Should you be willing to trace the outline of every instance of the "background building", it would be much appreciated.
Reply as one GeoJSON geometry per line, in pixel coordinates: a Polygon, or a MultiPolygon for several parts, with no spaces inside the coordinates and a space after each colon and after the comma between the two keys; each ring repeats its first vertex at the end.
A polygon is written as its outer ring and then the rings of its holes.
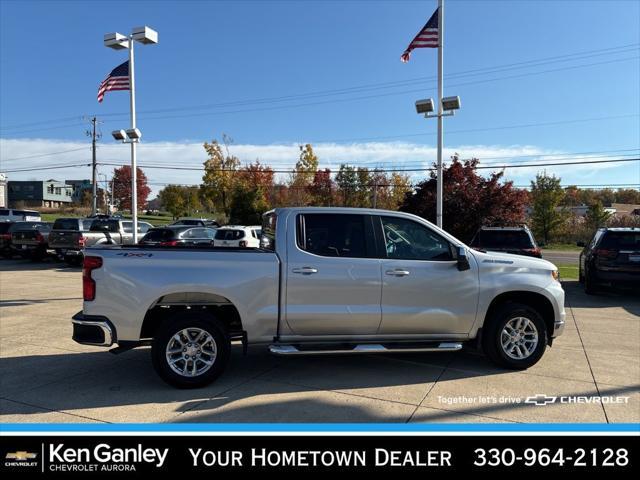
{"type": "Polygon", "coordinates": [[[57,180],[52,179],[44,181],[8,181],[8,202],[10,207],[14,207],[18,204],[27,207],[37,207],[56,208],[72,204],[72,199],[73,187],[57,180]]]}
{"type": "Polygon", "coordinates": [[[8,197],[7,178],[5,174],[1,173],[0,174],[0,208],[6,208],[8,205],[8,197]]]}

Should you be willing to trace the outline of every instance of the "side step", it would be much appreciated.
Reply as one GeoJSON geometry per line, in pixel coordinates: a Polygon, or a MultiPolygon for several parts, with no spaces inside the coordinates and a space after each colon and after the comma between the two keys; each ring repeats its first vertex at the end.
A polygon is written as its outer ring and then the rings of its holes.
{"type": "Polygon", "coordinates": [[[299,344],[295,345],[287,344],[273,344],[269,346],[270,353],[278,355],[312,355],[333,354],[382,353],[416,352],[455,351],[462,349],[462,343],[458,342],[430,342],[426,343],[396,343],[374,344],[299,344]]]}

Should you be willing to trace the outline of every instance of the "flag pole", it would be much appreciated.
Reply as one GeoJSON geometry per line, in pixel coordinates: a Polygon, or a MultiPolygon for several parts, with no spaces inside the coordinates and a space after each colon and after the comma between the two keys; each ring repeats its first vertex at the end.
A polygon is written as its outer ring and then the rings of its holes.
{"type": "MultiPolygon", "coordinates": [[[[138,241],[138,225],[137,202],[137,139],[132,139],[130,147],[131,149],[131,206],[133,242],[136,245],[138,241]]],[[[135,87],[134,52],[134,41],[133,36],[130,36],[129,45],[129,70],[130,92],[130,103],[131,129],[136,129],[135,87]]]]}
{"type": "Polygon", "coordinates": [[[443,138],[443,112],[442,108],[443,88],[443,51],[444,47],[443,43],[444,35],[444,0],[438,0],[438,33],[439,37],[438,46],[438,97],[437,101],[438,105],[437,126],[437,187],[436,214],[437,226],[442,228],[443,224],[443,165],[442,160],[443,138]]]}

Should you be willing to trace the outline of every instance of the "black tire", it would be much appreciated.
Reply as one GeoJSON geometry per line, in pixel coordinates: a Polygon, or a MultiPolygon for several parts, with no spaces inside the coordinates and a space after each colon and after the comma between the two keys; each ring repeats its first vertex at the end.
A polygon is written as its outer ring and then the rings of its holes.
{"type": "Polygon", "coordinates": [[[547,329],[545,322],[539,312],[530,306],[513,302],[507,302],[498,308],[487,321],[483,329],[483,336],[482,338],[483,350],[489,359],[500,366],[510,369],[521,370],[529,368],[538,362],[544,353],[548,342],[547,329]],[[502,346],[502,332],[508,322],[518,317],[522,317],[531,321],[537,331],[537,344],[529,355],[525,358],[516,359],[509,356],[502,346]]]}
{"type": "MultiPolygon", "coordinates": [[[[211,383],[221,375],[226,367],[230,356],[231,346],[229,337],[223,324],[211,315],[193,312],[183,312],[170,318],[161,325],[156,333],[152,343],[151,355],[154,368],[157,373],[165,382],[174,387],[183,389],[203,387],[211,383]],[[212,365],[203,373],[192,376],[185,376],[176,372],[169,363],[166,350],[173,340],[174,336],[185,329],[198,329],[209,334],[214,341],[215,355],[212,365]]],[[[187,365],[196,363],[204,368],[199,357],[196,361],[190,360],[187,365]]],[[[182,362],[178,367],[185,364],[181,354],[176,354],[179,358],[175,361],[182,362]]],[[[185,338],[181,337],[185,342],[185,338]]]]}
{"type": "Polygon", "coordinates": [[[593,295],[597,294],[597,285],[592,275],[586,272],[583,276],[583,282],[584,292],[588,295],[593,295]]]}
{"type": "Polygon", "coordinates": [[[73,267],[77,267],[83,264],[83,260],[82,256],[76,256],[72,257],[68,256],[64,258],[65,263],[70,266],[73,267]]]}

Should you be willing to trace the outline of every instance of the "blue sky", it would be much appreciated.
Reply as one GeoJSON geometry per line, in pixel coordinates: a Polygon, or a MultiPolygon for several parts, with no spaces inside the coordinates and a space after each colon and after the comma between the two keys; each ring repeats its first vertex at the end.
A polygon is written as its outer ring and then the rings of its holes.
{"type": "MultiPolygon", "coordinates": [[[[136,49],[139,123],[146,145],[140,149],[141,163],[198,165],[204,158],[197,144],[226,133],[234,139],[236,152],[245,162],[260,158],[281,168],[295,163],[296,143],[316,143],[323,163],[334,167],[341,161],[372,166],[431,164],[437,124],[414,114],[414,100],[435,95],[436,49],[415,50],[408,65],[400,63],[399,55],[435,9],[436,1],[397,1],[172,1],[116,2],[68,1],[1,1],[0,8],[0,155],[2,170],[60,164],[88,158],[88,150],[45,157],[36,155],[83,147],[87,141],[82,116],[96,114],[104,121],[99,160],[127,161],[127,148],[114,144],[107,132],[128,125],[128,92],[108,93],[103,104],[96,103],[97,85],[113,67],[125,60],[126,54],[102,47],[102,34],[116,30],[127,34],[133,26],[148,24],[159,31],[160,44],[136,49]]],[[[640,1],[521,1],[447,0],[445,14],[445,95],[461,95],[463,110],[445,121],[445,145],[465,156],[494,157],[555,154],[565,152],[604,152],[609,156],[638,154],[640,143],[640,1]]],[[[596,184],[640,183],[640,161],[626,164],[549,168],[563,177],[563,183],[596,184]]],[[[150,175],[155,182],[198,183],[200,174],[154,170],[150,175]]],[[[69,170],[9,174],[10,178],[69,177],[69,170]]],[[[507,170],[507,176],[524,185],[537,168],[507,170]]],[[[108,175],[112,167],[102,166],[101,171],[108,175]]]]}

